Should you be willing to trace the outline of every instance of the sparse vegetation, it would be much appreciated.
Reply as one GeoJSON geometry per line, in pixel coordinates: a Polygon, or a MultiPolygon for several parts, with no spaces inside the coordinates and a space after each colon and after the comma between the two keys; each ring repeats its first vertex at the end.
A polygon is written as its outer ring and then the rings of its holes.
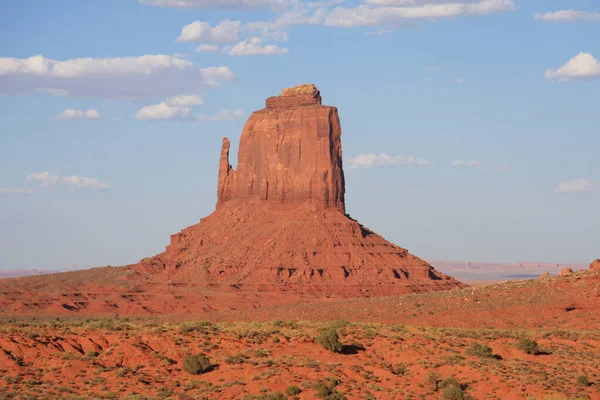
{"type": "Polygon", "coordinates": [[[296,386],[292,385],[293,386],[288,386],[285,390],[285,394],[288,396],[294,396],[299,394],[303,391],[301,389],[296,386]]]}
{"type": "Polygon", "coordinates": [[[208,372],[211,368],[211,364],[209,358],[204,355],[205,354],[200,353],[195,355],[187,355],[184,360],[183,366],[183,370],[191,374],[197,375],[202,374],[208,372]]]}
{"type": "Polygon", "coordinates": [[[320,333],[316,340],[317,343],[323,347],[328,350],[336,353],[340,353],[343,349],[343,344],[339,340],[339,336],[337,330],[332,328],[327,328],[320,333]]]}
{"type": "Polygon", "coordinates": [[[518,343],[517,347],[521,350],[526,352],[526,353],[534,355],[538,355],[540,353],[538,343],[535,341],[528,338],[521,338],[518,343]]]}
{"type": "Polygon", "coordinates": [[[586,376],[578,376],[576,381],[577,385],[583,387],[587,387],[591,386],[591,384],[586,376]]]}
{"type": "Polygon", "coordinates": [[[465,352],[465,354],[471,356],[475,356],[483,358],[493,358],[494,356],[491,347],[479,343],[473,342],[465,352]]]}

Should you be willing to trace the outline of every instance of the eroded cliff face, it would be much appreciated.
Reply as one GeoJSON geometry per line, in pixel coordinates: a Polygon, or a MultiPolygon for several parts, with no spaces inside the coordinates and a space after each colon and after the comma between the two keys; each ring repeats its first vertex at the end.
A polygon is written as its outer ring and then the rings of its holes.
{"type": "Polygon", "coordinates": [[[229,200],[256,197],[262,200],[283,204],[300,203],[311,200],[321,207],[345,211],[344,196],[345,190],[342,163],[341,130],[337,108],[322,105],[320,93],[314,85],[303,85],[297,87],[283,90],[281,95],[267,99],[266,108],[253,113],[245,125],[240,140],[237,170],[233,169],[229,162],[230,141],[224,137],[220,163],[217,209],[229,200]]]}

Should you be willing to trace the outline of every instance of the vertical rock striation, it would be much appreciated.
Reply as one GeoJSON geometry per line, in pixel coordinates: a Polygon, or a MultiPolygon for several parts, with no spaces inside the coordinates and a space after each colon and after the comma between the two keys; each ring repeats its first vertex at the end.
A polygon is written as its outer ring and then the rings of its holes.
{"type": "Polygon", "coordinates": [[[237,171],[233,169],[229,162],[229,153],[230,143],[226,137],[223,141],[220,164],[217,209],[231,199],[242,199],[253,197],[281,204],[300,203],[311,200],[323,208],[335,208],[345,212],[344,195],[345,190],[342,163],[341,130],[337,108],[322,105],[320,93],[314,85],[303,85],[281,91],[281,95],[267,99],[266,108],[253,113],[245,125],[240,140],[237,171]]]}

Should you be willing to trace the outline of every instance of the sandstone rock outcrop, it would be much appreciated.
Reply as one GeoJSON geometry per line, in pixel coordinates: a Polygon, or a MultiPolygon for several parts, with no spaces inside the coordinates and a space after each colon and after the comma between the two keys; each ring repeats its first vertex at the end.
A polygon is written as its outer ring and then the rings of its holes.
{"type": "Polygon", "coordinates": [[[573,273],[573,270],[570,268],[565,268],[561,270],[559,275],[564,276],[569,275],[573,273]]]}
{"type": "Polygon", "coordinates": [[[289,89],[284,89],[281,95],[267,99],[265,109],[253,113],[245,125],[240,140],[237,170],[233,169],[229,162],[230,141],[224,137],[220,163],[217,209],[232,199],[247,199],[255,196],[263,200],[282,204],[297,203],[313,200],[320,206],[336,208],[345,212],[344,196],[345,190],[342,163],[341,130],[338,112],[335,107],[322,106],[320,93],[314,85],[304,85],[289,89]]]}
{"type": "Polygon", "coordinates": [[[596,259],[596,260],[592,262],[590,266],[590,270],[599,270],[600,272],[600,259],[596,259]]]}
{"type": "Polygon", "coordinates": [[[348,297],[386,295],[446,289],[463,286],[460,282],[437,271],[426,262],[384,239],[346,215],[344,199],[345,187],[342,163],[341,130],[337,108],[322,105],[320,93],[313,84],[282,90],[281,95],[267,99],[266,108],[253,113],[245,125],[240,140],[237,169],[231,166],[229,161],[230,141],[224,137],[219,169],[217,210],[199,223],[173,235],[165,252],[142,261],[134,268],[151,279],[200,284],[219,290],[244,290],[308,294],[321,297],[348,297]]]}
{"type": "Polygon", "coordinates": [[[547,272],[543,274],[538,277],[538,279],[544,279],[549,277],[551,275],[549,274],[551,273],[547,272]]]}

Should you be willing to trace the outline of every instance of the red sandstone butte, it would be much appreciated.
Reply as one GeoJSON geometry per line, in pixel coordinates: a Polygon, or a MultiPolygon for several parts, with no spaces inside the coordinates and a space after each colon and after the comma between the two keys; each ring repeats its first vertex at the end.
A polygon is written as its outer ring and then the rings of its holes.
{"type": "Polygon", "coordinates": [[[165,252],[142,261],[135,269],[156,274],[156,279],[165,279],[171,282],[194,282],[214,288],[282,292],[327,297],[350,297],[394,294],[448,289],[463,286],[460,282],[436,271],[431,265],[381,237],[345,214],[344,192],[345,188],[342,164],[341,129],[337,108],[322,105],[320,93],[313,84],[284,89],[281,95],[267,99],[266,108],[253,113],[245,125],[240,140],[237,170],[229,164],[230,141],[224,137],[219,169],[217,210],[197,224],[173,236],[165,252]]]}
{"type": "Polygon", "coordinates": [[[590,266],[590,270],[596,270],[600,271],[600,259],[596,259],[596,260],[592,262],[590,266]]]}
{"type": "Polygon", "coordinates": [[[320,93],[314,85],[303,85],[289,89],[284,89],[281,95],[267,99],[265,109],[253,113],[244,127],[240,141],[237,170],[233,169],[229,163],[230,141],[224,137],[219,170],[218,207],[233,199],[247,199],[253,197],[283,204],[300,203],[310,200],[323,207],[332,207],[344,212],[344,176],[342,168],[341,128],[336,107],[322,106],[320,93]]]}

